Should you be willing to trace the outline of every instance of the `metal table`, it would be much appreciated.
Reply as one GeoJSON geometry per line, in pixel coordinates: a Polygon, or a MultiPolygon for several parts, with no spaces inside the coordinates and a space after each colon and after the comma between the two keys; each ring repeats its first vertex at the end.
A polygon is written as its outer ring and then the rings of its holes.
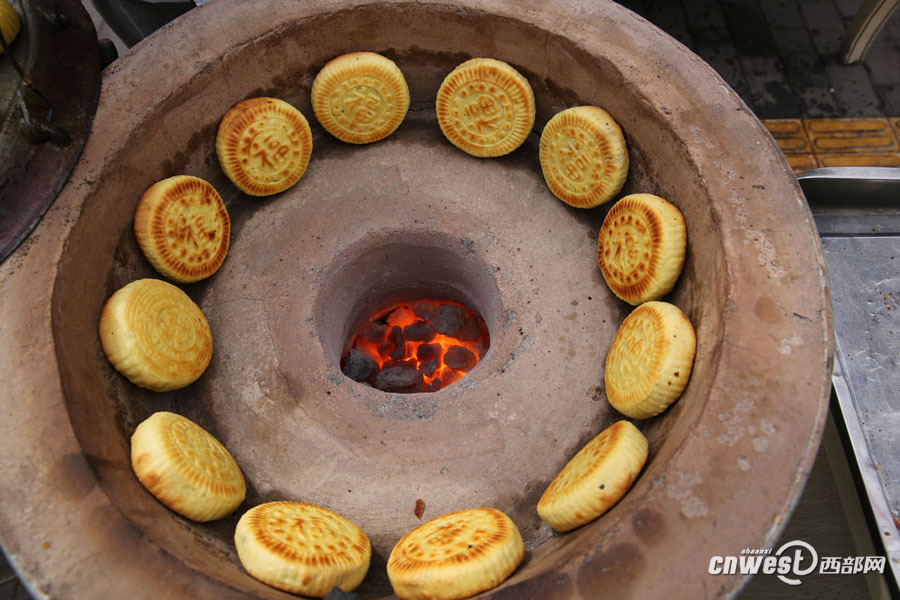
{"type": "Polygon", "coordinates": [[[900,453],[900,343],[900,168],[866,167],[820,168],[797,175],[812,210],[822,243],[832,287],[835,334],[835,363],[833,383],[836,400],[832,405],[833,417],[847,448],[847,458],[855,474],[877,549],[887,557],[885,576],[895,593],[900,586],[900,453]]]}

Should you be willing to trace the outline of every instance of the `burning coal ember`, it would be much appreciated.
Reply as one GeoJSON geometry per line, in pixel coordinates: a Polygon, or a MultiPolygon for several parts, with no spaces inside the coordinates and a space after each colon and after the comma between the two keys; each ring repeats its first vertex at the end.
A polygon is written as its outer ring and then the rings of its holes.
{"type": "Polygon", "coordinates": [[[489,347],[489,335],[483,319],[471,309],[457,303],[431,300],[420,300],[395,306],[381,313],[363,326],[351,342],[341,361],[342,371],[346,376],[384,391],[400,393],[432,392],[451,384],[462,377],[478,363],[489,347]]]}

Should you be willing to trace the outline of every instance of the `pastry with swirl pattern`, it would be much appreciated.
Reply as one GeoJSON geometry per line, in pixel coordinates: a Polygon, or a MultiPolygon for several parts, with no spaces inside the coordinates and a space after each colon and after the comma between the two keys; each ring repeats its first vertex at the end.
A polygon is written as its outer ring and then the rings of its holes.
{"type": "Polygon", "coordinates": [[[201,376],[211,360],[213,345],[210,327],[200,308],[178,287],[159,279],[142,279],[131,282],[114,293],[107,301],[100,316],[99,333],[102,348],[112,366],[134,384],[151,390],[163,392],[183,388],[201,376]]]}
{"type": "Polygon", "coordinates": [[[436,113],[441,130],[451,143],[471,155],[478,157],[497,157],[510,153],[521,145],[532,131],[535,118],[535,101],[533,91],[527,79],[506,62],[490,58],[473,58],[459,65],[444,78],[436,98],[436,113]]]}
{"type": "Polygon", "coordinates": [[[180,175],[161,180],[150,187],[143,195],[136,210],[134,221],[134,229],[137,241],[148,260],[159,273],[171,280],[181,283],[192,283],[208,277],[217,271],[224,261],[229,248],[230,228],[230,219],[221,197],[212,185],[201,178],[185,175],[180,175]]]}
{"type": "Polygon", "coordinates": [[[246,488],[242,472],[228,450],[213,436],[191,420],[170,412],[157,412],[137,426],[131,440],[131,463],[136,476],[149,492],[170,509],[194,521],[204,522],[222,518],[233,512],[245,498],[246,488]]]}
{"type": "Polygon", "coordinates": [[[444,514],[422,524],[405,534],[394,547],[388,560],[387,569],[390,581],[396,595],[403,600],[455,600],[469,597],[497,586],[510,576],[524,557],[524,545],[519,530],[510,518],[502,512],[491,508],[473,508],[444,514]]]}
{"type": "Polygon", "coordinates": [[[344,517],[328,509],[313,504],[289,501],[277,501],[259,505],[249,510],[240,519],[235,530],[235,544],[240,561],[250,575],[276,588],[305,596],[323,597],[336,587],[344,591],[351,591],[357,588],[367,573],[371,558],[371,546],[368,538],[362,530],[344,517]]]}
{"type": "Polygon", "coordinates": [[[679,398],[687,384],[692,369],[696,346],[696,335],[689,318],[676,306],[666,302],[652,301],[640,305],[626,317],[613,339],[606,359],[605,374],[605,384],[607,397],[614,409],[631,418],[644,419],[660,414],[679,398]]]}
{"type": "Polygon", "coordinates": [[[595,520],[619,501],[631,487],[644,465],[648,455],[648,440],[631,422],[621,420],[608,427],[584,446],[563,468],[546,488],[537,505],[537,511],[540,517],[557,531],[565,532],[595,520]]]}
{"type": "Polygon", "coordinates": [[[326,64],[315,78],[311,91],[311,101],[316,118],[327,131],[345,143],[364,144],[381,140],[394,132],[406,116],[410,101],[409,89],[401,71],[394,61],[373,52],[354,52],[337,57],[326,64]]]}
{"type": "Polygon", "coordinates": [[[216,150],[220,165],[228,178],[244,193],[254,196],[267,196],[284,191],[299,181],[306,171],[312,151],[312,137],[308,122],[302,113],[287,102],[276,98],[258,97],[245,100],[233,106],[221,120],[216,136],[216,150]]]}

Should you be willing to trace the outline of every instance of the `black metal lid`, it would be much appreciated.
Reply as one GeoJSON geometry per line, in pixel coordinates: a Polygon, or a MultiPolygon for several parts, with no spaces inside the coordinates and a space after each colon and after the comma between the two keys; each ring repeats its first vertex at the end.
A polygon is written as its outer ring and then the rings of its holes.
{"type": "Polygon", "coordinates": [[[79,0],[12,0],[21,20],[21,30],[6,52],[0,54],[0,261],[4,260],[29,234],[55,199],[77,161],[88,135],[99,97],[101,65],[99,45],[92,21],[79,0]]]}

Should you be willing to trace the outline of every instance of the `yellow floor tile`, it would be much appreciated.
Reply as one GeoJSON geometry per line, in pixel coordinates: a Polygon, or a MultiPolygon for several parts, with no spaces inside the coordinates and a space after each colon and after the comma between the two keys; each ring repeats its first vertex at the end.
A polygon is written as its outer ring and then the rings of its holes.
{"type": "Polygon", "coordinates": [[[781,149],[786,155],[797,154],[810,154],[812,151],[807,134],[800,119],[773,119],[762,122],[773,136],[781,149]]]}
{"type": "Polygon", "coordinates": [[[795,173],[798,173],[814,169],[819,167],[815,156],[811,154],[785,154],[785,157],[795,173]]]}
{"type": "Polygon", "coordinates": [[[762,121],[781,149],[793,170],[797,173],[821,167],[844,166],[883,166],[900,167],[900,117],[884,118],[818,119],[771,119],[762,121]]]}
{"type": "Polygon", "coordinates": [[[803,123],[808,135],[814,153],[818,156],[825,153],[865,153],[869,154],[900,151],[900,145],[888,119],[804,119],[803,123]]]}
{"type": "Polygon", "coordinates": [[[881,166],[900,167],[900,152],[894,152],[890,153],[877,153],[873,154],[861,153],[852,153],[842,154],[838,153],[818,154],[817,159],[821,167],[848,166],[881,166]]]}

